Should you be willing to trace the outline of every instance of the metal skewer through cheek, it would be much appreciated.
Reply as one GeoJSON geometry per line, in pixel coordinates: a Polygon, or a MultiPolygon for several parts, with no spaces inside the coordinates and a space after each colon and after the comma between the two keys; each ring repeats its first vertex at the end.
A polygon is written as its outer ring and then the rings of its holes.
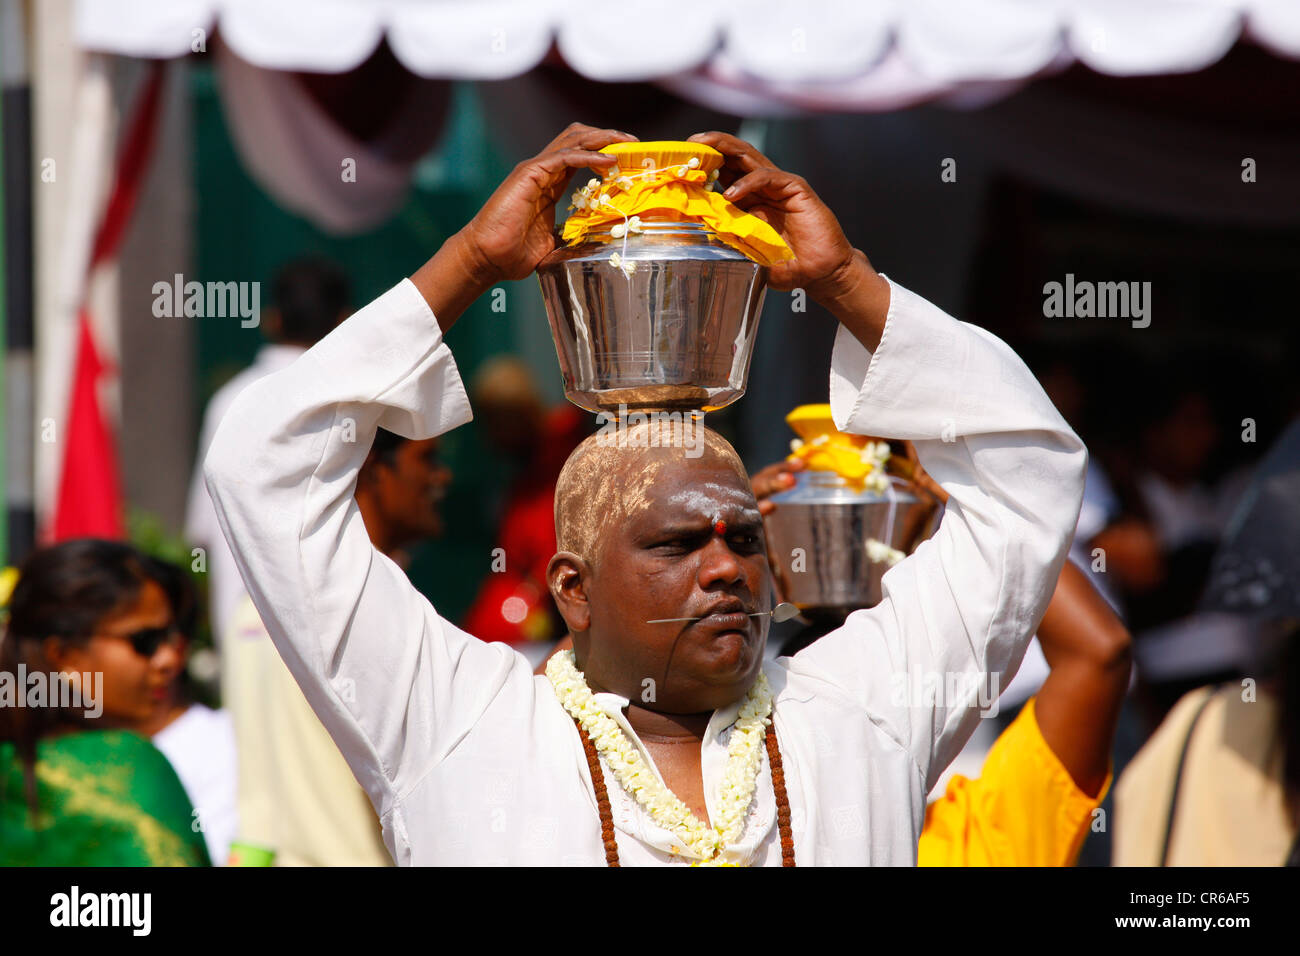
{"type": "MultiPolygon", "coordinates": [[[[771,615],[773,622],[780,623],[790,620],[799,614],[796,606],[787,602],[782,602],[769,611],[761,612],[754,612],[747,615],[754,617],[771,615]]],[[[651,624],[656,623],[691,622],[702,620],[702,616],[688,617],[650,620],[645,623],[651,624]]]]}

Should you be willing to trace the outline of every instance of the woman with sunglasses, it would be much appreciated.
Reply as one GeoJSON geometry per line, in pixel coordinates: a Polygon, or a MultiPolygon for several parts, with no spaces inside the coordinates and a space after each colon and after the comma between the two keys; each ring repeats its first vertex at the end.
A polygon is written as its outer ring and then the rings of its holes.
{"type": "Polygon", "coordinates": [[[168,703],[169,690],[184,660],[171,605],[150,560],[126,544],[86,539],[64,542],[36,552],[23,564],[10,603],[8,622],[0,642],[0,865],[208,865],[203,835],[192,828],[193,808],[167,758],[133,729],[151,720],[168,703]]]}

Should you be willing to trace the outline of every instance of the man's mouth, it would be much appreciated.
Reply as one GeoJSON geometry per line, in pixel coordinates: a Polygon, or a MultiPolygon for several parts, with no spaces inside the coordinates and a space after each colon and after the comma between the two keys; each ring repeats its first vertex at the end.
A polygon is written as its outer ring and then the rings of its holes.
{"type": "Polygon", "coordinates": [[[685,628],[703,626],[719,633],[738,631],[748,633],[756,615],[748,609],[747,605],[738,598],[730,598],[718,602],[697,615],[650,619],[646,624],[678,624],[685,628]]]}
{"type": "Polygon", "coordinates": [[[738,600],[715,603],[695,624],[717,632],[738,631],[747,632],[753,620],[743,603],[738,600]]]}
{"type": "Polygon", "coordinates": [[[728,614],[715,614],[704,617],[697,624],[716,631],[720,633],[732,631],[748,632],[752,618],[742,613],[730,613],[728,614]]]}

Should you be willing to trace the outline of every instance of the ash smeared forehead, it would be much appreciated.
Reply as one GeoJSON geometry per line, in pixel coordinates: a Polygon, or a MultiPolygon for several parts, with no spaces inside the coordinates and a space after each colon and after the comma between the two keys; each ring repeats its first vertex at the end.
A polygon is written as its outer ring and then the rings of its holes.
{"type": "Polygon", "coordinates": [[[711,519],[716,515],[725,513],[755,520],[762,520],[747,480],[744,487],[712,481],[705,481],[674,492],[664,499],[665,506],[671,509],[679,509],[711,519]]]}
{"type": "MultiPolygon", "coordinates": [[[[641,513],[649,506],[652,490],[668,468],[680,467],[690,461],[686,453],[702,445],[702,454],[743,478],[743,488],[749,490],[748,476],[738,455],[724,438],[702,424],[652,421],[615,430],[613,434],[598,433],[587,438],[568,458],[557,482],[555,498],[555,524],[558,550],[573,552],[592,561],[604,531],[641,513]]],[[[736,504],[752,503],[752,492],[748,497],[737,487],[709,482],[705,483],[743,497],[736,504]]]]}

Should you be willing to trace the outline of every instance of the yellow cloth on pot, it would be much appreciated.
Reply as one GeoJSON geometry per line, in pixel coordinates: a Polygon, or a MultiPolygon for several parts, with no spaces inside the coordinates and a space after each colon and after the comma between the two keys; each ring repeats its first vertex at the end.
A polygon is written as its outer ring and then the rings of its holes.
{"type": "Polygon", "coordinates": [[[871,476],[883,476],[885,463],[890,455],[888,443],[872,441],[869,437],[842,433],[834,426],[830,404],[800,405],[786,417],[786,421],[800,438],[793,445],[788,460],[803,459],[809,470],[834,472],[855,487],[863,488],[871,476]]]}
{"type": "MultiPolygon", "coordinates": [[[[695,222],[710,227],[720,240],[765,267],[795,257],[780,235],[763,220],[734,206],[711,188],[724,159],[721,153],[700,143],[664,141],[619,143],[604,147],[600,152],[615,156],[619,164],[575,193],[572,208],[577,209],[564,223],[562,237],[570,246],[582,241],[589,233],[609,230],[633,220],[695,222]]],[[[632,223],[631,231],[635,233],[639,223],[632,223]]]]}

